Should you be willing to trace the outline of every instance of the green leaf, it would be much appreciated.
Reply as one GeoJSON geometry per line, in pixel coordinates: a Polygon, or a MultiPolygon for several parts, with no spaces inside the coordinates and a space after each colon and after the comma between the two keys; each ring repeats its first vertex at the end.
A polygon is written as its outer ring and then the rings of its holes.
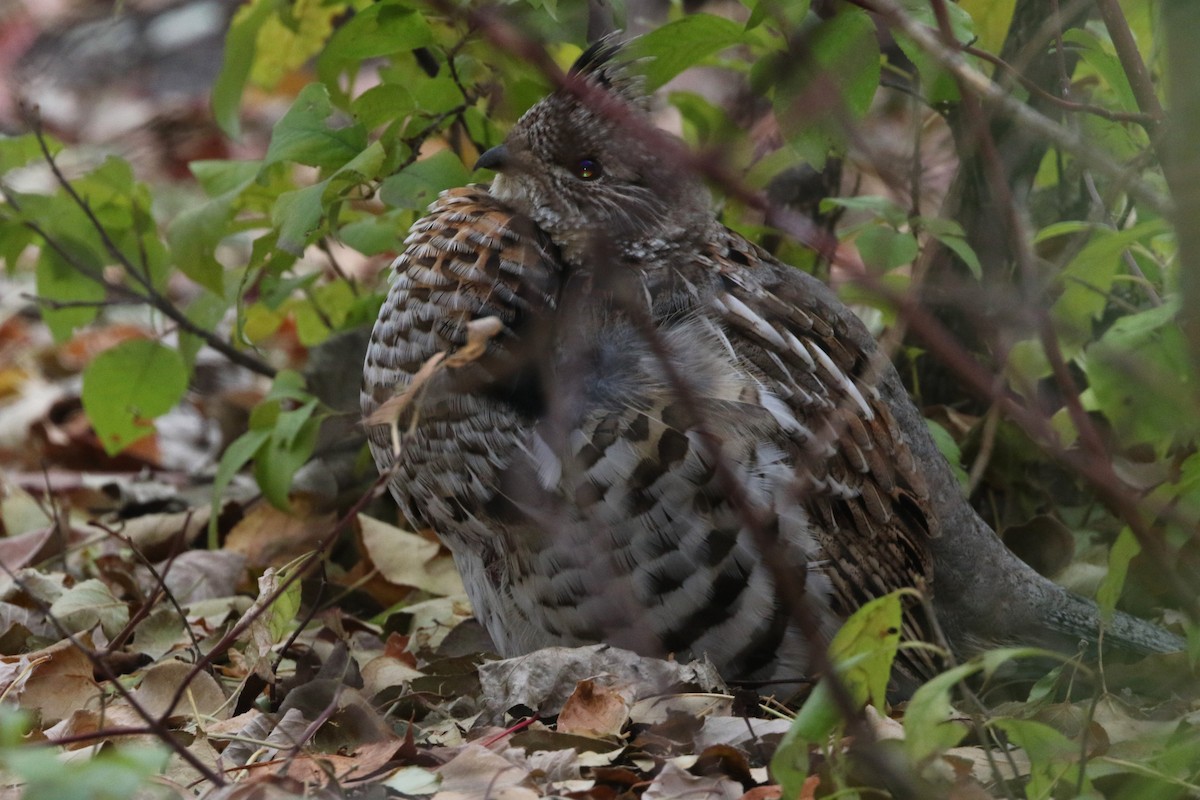
{"type": "Polygon", "coordinates": [[[857,247],[865,265],[877,272],[886,272],[898,267],[912,262],[918,254],[918,244],[912,234],[898,231],[888,225],[872,225],[865,228],[854,237],[854,242],[857,247]]]}
{"type": "Polygon", "coordinates": [[[1097,228],[1091,239],[1062,271],[1059,275],[1063,285],[1063,292],[1053,305],[1051,312],[1056,321],[1069,330],[1088,331],[1092,321],[1099,318],[1108,306],[1108,294],[1121,268],[1121,257],[1124,251],[1134,244],[1168,232],[1170,227],[1164,219],[1152,219],[1126,230],[1115,230],[1108,228],[1097,228]]]}
{"type": "Polygon", "coordinates": [[[935,677],[919,688],[909,701],[904,717],[905,737],[905,748],[912,762],[919,764],[928,758],[958,744],[966,735],[968,728],[952,720],[954,710],[950,700],[950,693],[955,685],[980,671],[982,667],[978,662],[970,662],[953,668],[935,677]]]}
{"type": "Polygon", "coordinates": [[[284,10],[268,18],[257,34],[257,47],[249,79],[255,85],[269,89],[276,88],[285,77],[301,67],[323,50],[334,28],[335,20],[344,14],[348,7],[348,3],[331,0],[292,0],[284,10]]]}
{"type": "Polygon", "coordinates": [[[1098,408],[1104,413],[1124,443],[1149,445],[1162,454],[1174,445],[1186,446],[1200,436],[1200,419],[1194,411],[1200,406],[1200,382],[1193,370],[1186,341],[1178,323],[1177,300],[1163,306],[1121,318],[1096,342],[1087,348],[1083,366],[1098,408]]]}
{"type": "Polygon", "coordinates": [[[685,70],[701,62],[708,56],[743,42],[744,27],[732,20],[704,13],[695,13],[683,17],[649,32],[629,44],[630,56],[649,59],[642,69],[649,90],[654,90],[685,70]]]}
{"type": "Polygon", "coordinates": [[[364,255],[371,256],[397,251],[402,246],[403,232],[408,226],[408,220],[412,219],[408,216],[403,224],[398,220],[399,213],[394,212],[383,215],[372,216],[343,225],[336,234],[341,241],[364,255]]]}
{"type": "Polygon", "coordinates": [[[977,254],[964,237],[941,234],[934,234],[935,238],[944,246],[958,256],[971,273],[974,278],[978,280],[982,279],[982,266],[977,254]]]}
{"type": "Polygon", "coordinates": [[[288,496],[293,478],[297,470],[307,462],[315,447],[320,422],[314,416],[318,402],[314,399],[295,410],[280,413],[275,429],[271,431],[266,444],[256,456],[254,472],[256,480],[267,500],[281,510],[289,507],[288,496]]]}
{"type": "Polygon", "coordinates": [[[380,198],[389,205],[400,208],[423,209],[431,203],[441,191],[468,183],[469,175],[460,159],[451,150],[441,150],[426,158],[413,163],[398,173],[385,180],[380,188],[380,198]]]}
{"type": "Polygon", "coordinates": [[[335,32],[317,61],[317,77],[330,86],[338,85],[340,74],[350,65],[357,65],[365,59],[386,56],[426,46],[433,42],[433,33],[422,13],[394,2],[384,0],[359,11],[335,32]]]}
{"type": "Polygon", "coordinates": [[[251,429],[232,442],[222,454],[214,480],[212,491],[212,509],[208,530],[208,547],[213,550],[218,549],[217,532],[218,517],[224,492],[239,470],[255,457],[264,446],[270,434],[270,430],[257,430],[251,429]]]}
{"type": "MultiPolygon", "coordinates": [[[[0,177],[14,169],[26,166],[35,161],[41,161],[44,157],[36,136],[31,133],[15,136],[0,135],[0,177]]],[[[45,136],[46,145],[53,156],[63,149],[61,143],[49,136],[45,136]]]]}
{"type": "Polygon", "coordinates": [[[886,704],[886,690],[893,662],[899,646],[902,615],[902,597],[912,591],[898,590],[868,602],[855,611],[834,636],[829,649],[831,659],[838,669],[844,684],[856,702],[869,702],[881,708],[886,704]]]}
{"type": "Polygon", "coordinates": [[[1090,71],[1100,78],[1112,92],[1120,111],[1137,112],[1139,108],[1123,66],[1110,45],[1104,43],[1093,33],[1085,28],[1077,27],[1062,32],[1063,42],[1071,46],[1079,55],[1083,63],[1076,69],[1076,77],[1085,77],[1090,71]],[[1085,70],[1083,64],[1090,68],[1085,70]]]}
{"type": "Polygon", "coordinates": [[[933,678],[917,690],[909,701],[904,718],[905,736],[904,745],[911,761],[917,764],[958,744],[968,732],[967,726],[953,721],[954,711],[950,701],[950,692],[956,684],[980,672],[988,677],[1008,661],[1025,658],[1064,660],[1061,655],[1035,648],[1002,648],[986,652],[933,678]]]}
{"type": "Polygon", "coordinates": [[[950,465],[951,469],[961,488],[966,489],[969,483],[968,475],[962,466],[961,449],[948,430],[934,420],[926,419],[926,425],[939,451],[950,465]]]}
{"type": "Polygon", "coordinates": [[[827,213],[839,207],[847,209],[868,212],[873,216],[895,227],[903,226],[908,220],[908,212],[889,198],[876,195],[863,195],[855,197],[832,197],[824,198],[820,201],[819,208],[823,213],[827,213]]]}
{"type": "Polygon", "coordinates": [[[1079,744],[1070,740],[1057,730],[1041,722],[1008,718],[990,720],[990,725],[1001,730],[1015,744],[1023,749],[1031,761],[1031,772],[1026,790],[1026,798],[1054,797],[1056,788],[1061,785],[1073,796],[1077,796],[1078,789],[1082,788],[1085,795],[1092,792],[1090,782],[1085,780],[1082,787],[1076,786],[1079,776],[1078,767],[1081,751],[1079,744]]]}
{"type": "MultiPolygon", "coordinates": [[[[199,293],[186,309],[186,316],[202,331],[215,331],[230,308],[231,303],[222,297],[206,291],[199,293]]],[[[191,372],[196,355],[205,344],[201,337],[180,330],[179,337],[179,351],[191,372]]]]}
{"type": "MultiPolygon", "coordinates": [[[[781,71],[786,74],[778,59],[763,59],[752,68],[752,84],[774,88],[776,112],[792,150],[816,169],[822,168],[829,153],[845,151],[845,132],[838,114],[812,114],[813,99],[843,105],[851,119],[858,119],[867,111],[879,85],[880,73],[880,54],[874,21],[862,9],[839,3],[837,14],[821,22],[812,35],[807,59],[812,68],[798,71],[797,79],[776,86],[781,71]]],[[[791,54],[780,54],[781,58],[792,58],[791,54]]]]}
{"type": "Polygon", "coordinates": [[[221,129],[232,138],[240,137],[240,120],[239,116],[241,97],[253,66],[257,49],[259,31],[266,22],[285,6],[284,0],[253,0],[236,12],[225,39],[223,63],[212,89],[212,101],[214,117],[221,129]]]}
{"type": "Polygon", "coordinates": [[[326,212],[325,195],[333,188],[359,184],[375,177],[382,166],[385,155],[383,147],[375,141],[325,180],[298,190],[281,194],[272,209],[272,222],[279,230],[278,247],[299,257],[312,238],[326,212]]]}
{"type": "Polygon", "coordinates": [[[82,404],[108,454],[115,454],[133,442],[153,432],[151,420],[173,408],[187,389],[188,373],[183,359],[178,351],[151,340],[127,341],[101,353],[83,372],[82,404]]]}
{"type": "MultiPolygon", "coordinates": [[[[856,706],[869,702],[882,707],[886,701],[886,690],[892,665],[899,646],[903,595],[912,591],[899,590],[864,604],[841,627],[829,645],[829,654],[844,688],[856,706]]],[[[783,787],[785,796],[797,796],[808,772],[808,750],[810,745],[825,743],[842,721],[842,715],[827,681],[823,680],[814,688],[783,737],[770,764],[771,774],[783,787]]]]}
{"type": "Polygon", "coordinates": [[[272,211],[272,224],[279,229],[278,247],[297,256],[302,254],[313,233],[318,227],[324,213],[323,195],[330,183],[329,179],[297,190],[283,193],[279,196],[272,211]]]}
{"type": "MultiPolygon", "coordinates": [[[[57,342],[65,341],[75,330],[92,322],[98,313],[98,307],[85,304],[103,302],[106,295],[105,287],[82,273],[56,250],[44,245],[40,250],[36,267],[36,288],[39,296],[64,305],[58,308],[46,307],[42,309],[43,319],[57,342]],[[69,304],[84,304],[75,306],[69,304]]],[[[95,251],[73,243],[61,241],[73,261],[98,274],[104,263],[95,251]]]]}
{"type": "Polygon", "coordinates": [[[193,162],[190,166],[193,173],[209,193],[217,195],[207,202],[184,211],[175,218],[168,229],[167,236],[173,258],[181,271],[194,281],[219,296],[224,295],[224,268],[216,259],[214,254],[220,242],[231,233],[230,224],[236,210],[236,203],[241,194],[255,182],[261,166],[256,162],[193,162]]]}
{"type": "Polygon", "coordinates": [[[957,5],[969,14],[977,37],[976,46],[992,53],[999,53],[1008,34],[1017,0],[959,0],[957,5]]]}
{"type": "Polygon", "coordinates": [[[1128,567],[1131,561],[1142,550],[1140,545],[1130,528],[1124,527],[1109,552],[1108,570],[1097,591],[1096,597],[1104,619],[1110,620],[1125,583],[1128,567]]]}
{"type": "Polygon", "coordinates": [[[351,112],[366,129],[370,130],[386,122],[407,117],[416,106],[411,92],[405,87],[389,82],[372,87],[354,99],[351,104],[351,112]]]}
{"type": "MultiPolygon", "coordinates": [[[[904,34],[895,30],[894,35],[897,44],[915,67],[920,79],[922,93],[929,103],[955,102],[959,97],[957,83],[951,74],[945,71],[933,57],[904,34]]],[[[949,20],[953,38],[959,43],[968,44],[975,39],[972,16],[955,3],[946,3],[945,7],[949,20]]],[[[940,27],[932,6],[927,0],[900,0],[908,16],[920,23],[935,30],[940,27]]]]}
{"type": "Polygon", "coordinates": [[[35,748],[26,744],[22,747],[0,750],[0,763],[10,775],[20,776],[22,800],[121,800],[134,797],[158,796],[148,789],[149,777],[165,771],[171,750],[157,745],[120,745],[102,749],[86,759],[63,760],[52,748],[35,748]]]}
{"type": "Polygon", "coordinates": [[[310,298],[293,305],[293,314],[297,328],[298,340],[306,347],[313,347],[322,342],[334,331],[340,330],[357,298],[347,281],[338,281],[318,286],[310,292],[310,298]]]}
{"type": "Polygon", "coordinates": [[[367,146],[366,129],[359,123],[336,128],[329,123],[334,111],[327,88],[323,84],[313,83],[302,89],[291,107],[275,126],[264,162],[264,167],[280,162],[290,161],[316,167],[335,169],[344,165],[360,154],[367,146]]]}

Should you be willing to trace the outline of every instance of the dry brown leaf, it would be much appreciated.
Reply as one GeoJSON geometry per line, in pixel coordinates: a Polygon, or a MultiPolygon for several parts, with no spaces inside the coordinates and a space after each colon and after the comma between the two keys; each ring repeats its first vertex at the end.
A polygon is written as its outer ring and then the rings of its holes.
{"type": "Polygon", "coordinates": [[[247,560],[247,566],[252,569],[270,566],[283,566],[301,555],[311,551],[333,532],[336,514],[312,514],[309,502],[304,497],[294,497],[290,512],[280,511],[266,502],[259,503],[231,530],[225,545],[226,549],[244,555],[247,560]]]}
{"type": "Polygon", "coordinates": [[[532,800],[540,795],[527,786],[528,770],[521,767],[477,744],[468,744],[450,761],[437,770],[442,779],[441,789],[432,800],[478,800],[485,797],[495,800],[532,800]]]}
{"type": "Polygon", "coordinates": [[[225,719],[231,714],[224,691],[208,672],[200,671],[193,677],[179,700],[174,706],[169,705],[179,687],[192,671],[192,666],[180,660],[173,659],[154,665],[146,670],[140,685],[134,692],[134,696],[140,705],[156,717],[163,717],[170,709],[172,717],[196,720],[203,723],[211,719],[225,719]]]}
{"type": "MultiPolygon", "coordinates": [[[[16,703],[19,707],[39,713],[43,724],[52,724],[67,718],[78,709],[86,707],[99,696],[99,687],[93,678],[92,663],[82,651],[68,640],[63,640],[45,649],[18,656],[0,657],[0,698],[16,703]]],[[[77,637],[83,646],[91,646],[90,636],[77,637]]]]}
{"type": "Polygon", "coordinates": [[[687,797],[702,797],[708,800],[739,800],[745,792],[742,785],[727,778],[719,777],[694,776],[669,761],[641,796],[643,800],[676,800],[687,797]]]}
{"type": "Polygon", "coordinates": [[[619,735],[629,717],[631,705],[631,692],[627,686],[605,686],[591,678],[577,683],[575,689],[567,699],[558,717],[557,728],[560,732],[599,738],[619,735]]]}
{"type": "Polygon", "coordinates": [[[380,574],[392,584],[416,588],[441,596],[465,594],[465,590],[450,553],[436,542],[364,515],[358,516],[364,550],[380,574]]]}
{"type": "Polygon", "coordinates": [[[332,775],[337,786],[348,787],[363,783],[369,778],[370,782],[376,782],[380,778],[375,773],[394,758],[402,744],[397,738],[361,744],[343,754],[322,753],[301,755],[289,762],[287,772],[289,776],[308,785],[319,786],[329,785],[332,775]]]}
{"type": "Polygon", "coordinates": [[[207,529],[212,507],[206,505],[182,512],[149,514],[127,520],[118,531],[150,561],[158,561],[183,550],[207,529]]]}
{"type": "Polygon", "coordinates": [[[410,666],[399,659],[388,656],[379,656],[367,662],[361,669],[364,685],[362,690],[368,697],[373,697],[383,690],[403,684],[425,674],[410,666]]]}

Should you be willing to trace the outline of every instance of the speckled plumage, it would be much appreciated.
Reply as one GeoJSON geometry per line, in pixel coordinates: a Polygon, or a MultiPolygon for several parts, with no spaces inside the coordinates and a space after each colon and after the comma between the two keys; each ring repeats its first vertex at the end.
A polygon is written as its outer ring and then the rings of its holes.
{"type": "MultiPolygon", "coordinates": [[[[570,84],[529,110],[499,149],[481,160],[501,173],[492,186],[450,190],[413,227],[371,341],[364,374],[363,402],[376,463],[393,474],[390,488],[413,526],[432,528],[452,550],[478,616],[504,656],[547,646],[607,642],[653,655],[708,656],[729,679],[801,680],[808,672],[810,647],[779,598],[774,578],[701,437],[711,433],[779,549],[774,555],[796,579],[827,634],[864,601],[903,586],[932,592],[943,629],[960,652],[1015,640],[1058,644],[1095,623],[1091,607],[1047,583],[1005,551],[962,498],[895,374],[859,320],[819,281],[779,262],[715,220],[707,190],[693,174],[662,154],[663,138],[649,132],[638,89],[606,43],[581,58],[570,84]],[[469,322],[495,323],[485,338],[473,337],[469,322]],[[1009,621],[995,611],[996,600],[1009,600],[1009,621]],[[384,423],[395,418],[398,440],[384,423]]],[[[909,685],[936,667],[927,649],[902,650],[899,668],[909,685]]],[[[904,636],[933,640],[920,605],[906,610],[904,636]]]]}

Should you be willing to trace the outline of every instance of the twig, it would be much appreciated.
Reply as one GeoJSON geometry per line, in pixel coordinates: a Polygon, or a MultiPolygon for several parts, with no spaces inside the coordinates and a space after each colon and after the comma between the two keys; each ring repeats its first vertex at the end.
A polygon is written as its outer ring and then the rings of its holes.
{"type": "Polygon", "coordinates": [[[1146,127],[1156,151],[1160,144],[1158,134],[1165,116],[1145,63],[1142,59],[1132,32],[1117,0],[1094,0],[1097,6],[1139,108],[1150,120],[1146,127]]]}
{"type": "Polygon", "coordinates": [[[1046,91],[1035,82],[1029,79],[1010,64],[994,54],[970,45],[966,45],[961,48],[965,53],[997,66],[1009,73],[1025,88],[1042,99],[1067,111],[1085,113],[1111,121],[1135,123],[1150,131],[1154,130],[1161,122],[1161,118],[1155,118],[1145,113],[1113,111],[1104,107],[1058,97],[1046,91]]]}

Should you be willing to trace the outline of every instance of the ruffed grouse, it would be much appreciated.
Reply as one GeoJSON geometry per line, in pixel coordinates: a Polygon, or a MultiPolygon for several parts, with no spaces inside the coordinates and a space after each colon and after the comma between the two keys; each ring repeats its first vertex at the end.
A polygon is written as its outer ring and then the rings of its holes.
{"type": "MultiPolygon", "coordinates": [[[[640,86],[610,39],[581,56],[564,86],[527,111],[501,146],[485,152],[477,165],[499,173],[490,188],[474,186],[445,192],[412,229],[368,348],[362,397],[374,457],[411,524],[434,529],[452,551],[477,614],[502,655],[513,656],[546,646],[606,642],[651,655],[706,656],[730,679],[795,681],[806,675],[811,645],[776,591],[779,576],[801,582],[810,608],[827,634],[865,600],[910,585],[931,594],[941,630],[960,655],[1016,641],[1072,649],[1098,631],[1096,607],[1045,580],[1010,554],[966,502],[893,369],[856,316],[816,279],[780,262],[715,220],[708,191],[650,124],[640,86]]],[[[1118,615],[1106,631],[1107,641],[1144,651],[1177,649],[1175,638],[1140,620],[1118,615]]],[[[935,668],[924,650],[902,650],[898,673],[908,686],[935,668]]],[[[931,639],[930,625],[917,604],[906,611],[905,636],[931,639]]]]}

